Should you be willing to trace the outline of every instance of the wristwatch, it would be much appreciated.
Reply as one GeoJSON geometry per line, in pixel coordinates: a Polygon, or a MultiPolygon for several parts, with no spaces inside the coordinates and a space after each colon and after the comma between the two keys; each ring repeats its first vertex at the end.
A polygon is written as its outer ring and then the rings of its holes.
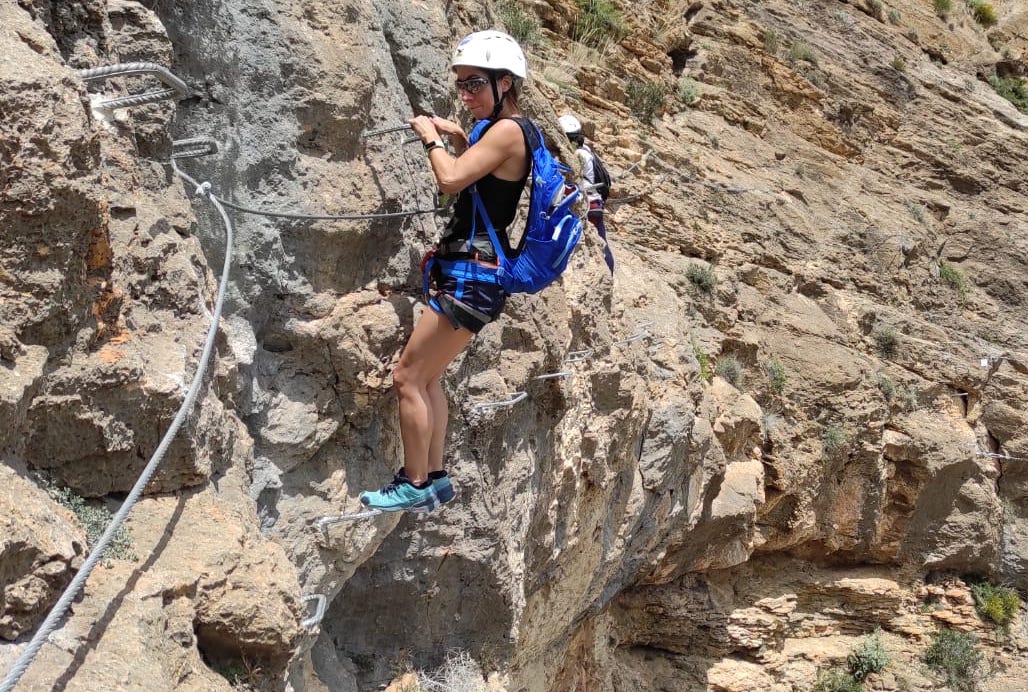
{"type": "Polygon", "coordinates": [[[428,142],[424,142],[424,146],[426,153],[430,152],[436,148],[445,148],[443,143],[440,139],[436,139],[428,142]]]}

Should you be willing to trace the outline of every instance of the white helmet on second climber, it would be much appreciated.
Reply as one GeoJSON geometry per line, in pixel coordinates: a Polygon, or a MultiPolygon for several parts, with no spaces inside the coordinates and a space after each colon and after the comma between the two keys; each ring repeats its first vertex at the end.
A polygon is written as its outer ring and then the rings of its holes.
{"type": "Polygon", "coordinates": [[[574,116],[569,114],[565,114],[559,117],[559,123],[564,133],[568,135],[578,134],[582,133],[582,123],[574,116]]]}
{"type": "Polygon", "coordinates": [[[496,30],[486,30],[470,34],[461,40],[454,52],[451,63],[451,69],[460,66],[476,67],[499,73],[508,72],[514,76],[523,79],[527,77],[527,64],[524,53],[514,38],[507,34],[496,30]]]}

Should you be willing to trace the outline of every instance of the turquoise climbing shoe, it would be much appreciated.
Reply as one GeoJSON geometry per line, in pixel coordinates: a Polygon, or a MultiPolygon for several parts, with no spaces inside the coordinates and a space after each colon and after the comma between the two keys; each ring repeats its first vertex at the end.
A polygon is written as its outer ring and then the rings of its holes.
{"type": "Polygon", "coordinates": [[[386,512],[401,511],[427,512],[438,506],[439,500],[431,484],[423,489],[417,489],[401,471],[396,474],[391,482],[378,491],[365,491],[360,494],[359,499],[364,506],[386,512]]]}
{"type": "Polygon", "coordinates": [[[455,496],[455,490],[447,474],[440,478],[436,478],[432,480],[432,488],[438,500],[438,505],[444,505],[452,501],[455,496]]]}

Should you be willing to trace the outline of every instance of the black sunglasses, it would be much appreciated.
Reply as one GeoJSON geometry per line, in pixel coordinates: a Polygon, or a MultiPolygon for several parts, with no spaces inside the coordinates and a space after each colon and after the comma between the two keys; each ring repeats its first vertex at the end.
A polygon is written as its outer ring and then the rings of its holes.
{"type": "Polygon", "coordinates": [[[455,85],[459,93],[462,91],[474,96],[484,87],[489,84],[489,80],[480,76],[476,76],[463,80],[456,80],[455,85]]]}

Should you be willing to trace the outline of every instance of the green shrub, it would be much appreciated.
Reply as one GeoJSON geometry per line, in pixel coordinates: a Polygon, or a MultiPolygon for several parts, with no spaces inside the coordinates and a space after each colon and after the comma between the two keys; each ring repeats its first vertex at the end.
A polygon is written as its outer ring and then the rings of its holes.
{"type": "Polygon", "coordinates": [[[245,669],[241,662],[232,660],[218,663],[213,666],[214,671],[220,675],[234,687],[245,684],[247,674],[245,669]]]}
{"type": "Polygon", "coordinates": [[[765,49],[767,53],[773,56],[776,56],[781,46],[780,36],[775,30],[769,29],[764,32],[763,43],[765,49]]]}
{"type": "Polygon", "coordinates": [[[716,366],[716,374],[732,384],[737,388],[741,388],[744,381],[744,374],[743,367],[735,356],[731,354],[726,354],[718,358],[716,366]]]}
{"type": "Polygon", "coordinates": [[[632,113],[641,121],[646,124],[650,124],[654,118],[662,111],[665,101],[664,87],[659,81],[643,80],[633,77],[628,80],[626,87],[627,105],[632,113]]]}
{"type": "MultiPolygon", "coordinates": [[[[68,488],[56,485],[48,476],[40,475],[39,480],[52,499],[73,512],[86,531],[88,549],[92,550],[103,535],[114,516],[103,504],[88,504],[86,500],[68,488]]],[[[118,530],[108,544],[104,554],[106,566],[110,567],[112,559],[136,559],[133,549],[130,530],[123,525],[118,530]]]]}
{"type": "Polygon", "coordinates": [[[227,658],[220,658],[211,662],[212,670],[222,676],[230,685],[233,692],[258,692],[259,690],[270,689],[268,676],[259,665],[245,657],[241,659],[227,658]]]}
{"type": "Polygon", "coordinates": [[[918,204],[910,201],[907,201],[906,205],[912,216],[919,222],[923,224],[927,224],[927,218],[922,204],[918,204]]]}
{"type": "Polygon", "coordinates": [[[944,17],[952,10],[952,0],[934,0],[934,9],[937,16],[944,17]]]}
{"type": "Polygon", "coordinates": [[[891,379],[885,376],[879,376],[877,384],[879,388],[886,400],[891,400],[895,394],[896,390],[896,385],[891,379]]]}
{"type": "Polygon", "coordinates": [[[888,20],[891,24],[895,25],[899,25],[901,18],[901,14],[899,10],[894,9],[890,9],[888,13],[888,20]]]}
{"type": "Polygon", "coordinates": [[[908,413],[914,412],[920,408],[920,394],[916,386],[912,385],[902,387],[898,390],[899,400],[902,410],[908,413]]]}
{"type": "Polygon", "coordinates": [[[689,78],[682,78],[678,84],[678,96],[680,101],[687,106],[693,106],[699,99],[700,94],[699,83],[689,78]]]}
{"type": "Polygon", "coordinates": [[[863,688],[863,684],[859,681],[855,680],[848,672],[840,669],[834,669],[827,671],[819,671],[812,692],[862,692],[863,688]]]}
{"type": "Polygon", "coordinates": [[[712,293],[716,285],[716,276],[712,269],[697,264],[689,265],[686,274],[686,278],[701,292],[708,295],[712,293]]]}
{"type": "Polygon", "coordinates": [[[785,367],[777,358],[771,358],[764,362],[764,370],[772,390],[777,394],[782,395],[787,379],[785,367]]]}
{"type": "Polygon", "coordinates": [[[966,296],[969,291],[968,285],[962,272],[955,266],[946,262],[940,262],[940,279],[947,285],[957,291],[963,296],[966,296]]]}
{"type": "Polygon", "coordinates": [[[993,76],[988,79],[995,92],[1009,101],[1022,112],[1028,113],[1028,86],[1023,78],[1012,76],[1002,78],[997,76],[993,76]]]}
{"type": "Polygon", "coordinates": [[[818,61],[811,49],[805,42],[797,41],[790,48],[790,57],[795,61],[805,61],[813,65],[817,65],[818,61]]]}
{"type": "Polygon", "coordinates": [[[705,353],[693,338],[691,342],[694,354],[700,367],[700,374],[702,380],[709,383],[712,378],[712,374],[709,355],[705,353]]]}
{"type": "Polygon", "coordinates": [[[994,7],[989,3],[982,0],[970,0],[969,5],[972,15],[978,23],[987,28],[995,25],[998,21],[998,16],[994,7]]]}
{"type": "Polygon", "coordinates": [[[541,25],[537,17],[531,12],[524,9],[522,5],[514,0],[508,0],[497,5],[497,12],[508,32],[512,36],[524,47],[531,47],[539,44],[541,37],[541,25]]]}
{"type": "Polygon", "coordinates": [[[882,672],[889,663],[889,657],[882,643],[880,630],[875,630],[872,634],[863,638],[857,649],[848,656],[847,661],[849,672],[856,681],[864,681],[870,674],[882,672]]]}
{"type": "Polygon", "coordinates": [[[977,638],[973,634],[944,629],[934,635],[926,651],[924,660],[927,665],[939,673],[945,675],[947,683],[951,688],[958,690],[974,690],[974,682],[982,673],[983,657],[977,646],[977,638]]]}
{"type": "Polygon", "coordinates": [[[883,357],[890,358],[894,356],[898,351],[900,340],[897,330],[893,326],[882,324],[875,326],[872,332],[872,336],[879,352],[883,357]]]}
{"type": "Polygon", "coordinates": [[[899,55],[895,55],[890,65],[897,71],[900,72],[904,72],[906,68],[906,62],[904,58],[899,55]]]}
{"type": "Polygon", "coordinates": [[[979,615],[1005,628],[1013,619],[1019,611],[1021,606],[1021,600],[1016,590],[1002,586],[995,586],[985,582],[972,585],[971,589],[979,615]]]}
{"type": "Polygon", "coordinates": [[[866,5],[872,16],[880,20],[884,20],[884,4],[883,0],[866,0],[866,5]]]}
{"type": "Polygon", "coordinates": [[[572,38],[579,41],[598,48],[608,41],[618,42],[628,34],[621,12],[608,0],[576,0],[579,13],[572,31],[572,38]]]}
{"type": "Polygon", "coordinates": [[[847,436],[841,427],[835,424],[830,424],[823,429],[821,435],[821,440],[824,453],[826,457],[832,457],[836,455],[845,448],[847,441],[847,436]]]}

